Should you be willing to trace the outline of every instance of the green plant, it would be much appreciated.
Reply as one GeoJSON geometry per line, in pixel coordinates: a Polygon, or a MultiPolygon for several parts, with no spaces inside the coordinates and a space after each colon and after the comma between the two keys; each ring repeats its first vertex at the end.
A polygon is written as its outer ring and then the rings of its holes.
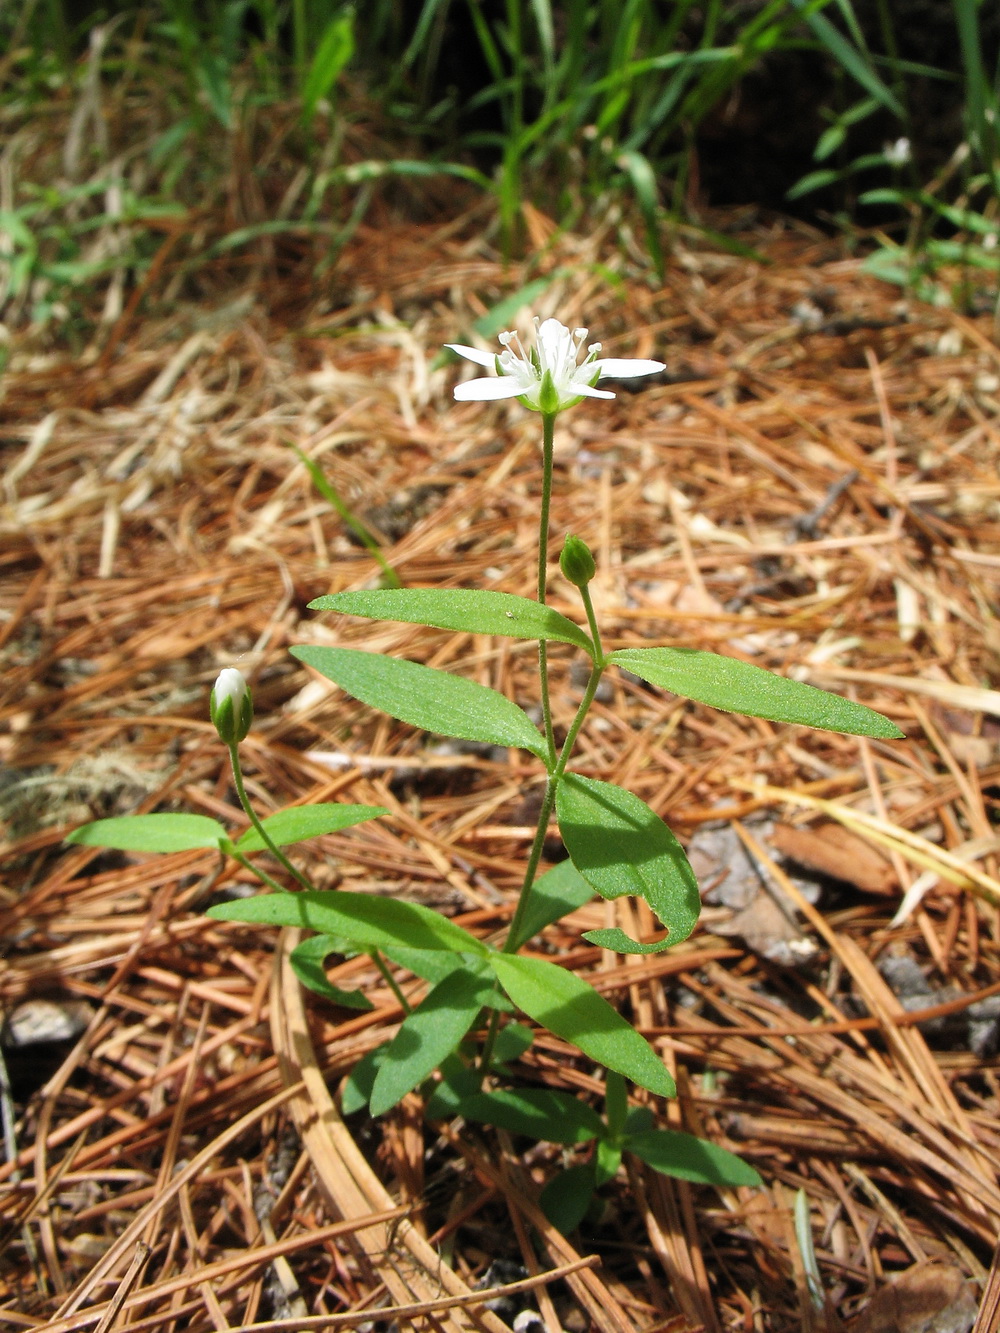
{"type": "MultiPolygon", "coordinates": [[[[70,836],[77,844],[162,850],[213,846],[247,866],[252,851],[268,847],[297,887],[285,889],[259,867],[256,872],[272,893],[210,908],[214,919],[306,928],[314,933],[292,957],[303,983],[330,997],[322,964],[328,954],[368,953],[395,991],[405,1016],[395,1036],[356,1070],[344,1110],[367,1104],[372,1115],[382,1114],[442,1072],[431,1098],[432,1114],[455,1112],[522,1131],[531,1124],[558,1143],[557,1121],[572,1127],[570,1142],[595,1141],[594,1157],[548,1193],[551,1216],[572,1226],[595,1188],[615,1173],[623,1151],[631,1151],[660,1170],[717,1183],[750,1184],[757,1175],[732,1156],[688,1136],[656,1132],[642,1113],[625,1114],[624,1077],[657,1096],[674,1096],[674,1082],[655,1050],[585,979],[549,960],[522,950],[537,933],[597,893],[609,901],[629,894],[643,899],[667,934],[654,940],[634,940],[619,928],[589,931],[586,941],[625,954],[656,953],[687,938],[699,919],[699,887],[680,843],[654,809],[626,789],[576,773],[571,766],[574,747],[606,669],[620,666],[651,684],[712,706],[775,720],[885,738],[902,735],[889,720],[861,705],[721,655],[682,648],[631,648],[605,652],[589,589],[596,565],[579,537],[567,537],[560,564],[563,574],[580,594],[587,628],[547,607],[549,528],[555,419],[585,399],[613,398],[601,380],[655,374],[662,362],[601,358],[596,343],[580,358],[587,331],[547,320],[527,353],[514,334],[501,334],[499,355],[456,344],[451,350],[496,373],[458,384],[456,398],[483,401],[513,398],[541,414],[543,479],[539,521],[537,601],[493,590],[380,589],[321,596],[312,608],[470,633],[538,641],[542,729],[506,696],[469,680],[410,661],[347,648],[308,645],[292,648],[293,655],[359,700],[411,726],[463,739],[525,749],[545,770],[544,796],[517,903],[502,947],[485,942],[445,917],[417,904],[345,891],[316,891],[281,851],[289,843],[378,816],[377,808],[334,804],[285,810],[261,822],[252,810],[242,779],[238,749],[253,720],[250,693],[239,671],[226,669],[212,690],[211,717],[229,751],[237,794],[253,827],[235,842],[211,818],[167,813],[92,822],[70,836]],[[507,1020],[517,1010],[608,1070],[606,1123],[589,1106],[552,1094],[482,1090],[484,1081],[506,1075],[505,1062],[523,1043],[523,1026],[507,1020]],[[565,738],[557,743],[549,692],[548,646],[551,641],[571,645],[589,660],[589,679],[565,738]],[[543,847],[553,812],[570,859],[539,876],[543,847]],[[411,1008],[388,964],[405,968],[431,984],[423,1001],[411,1008]],[[476,1052],[467,1045],[483,1014],[487,1031],[476,1052]]],[[[363,1005],[365,998],[335,993],[339,1003],[363,1005]]]]}

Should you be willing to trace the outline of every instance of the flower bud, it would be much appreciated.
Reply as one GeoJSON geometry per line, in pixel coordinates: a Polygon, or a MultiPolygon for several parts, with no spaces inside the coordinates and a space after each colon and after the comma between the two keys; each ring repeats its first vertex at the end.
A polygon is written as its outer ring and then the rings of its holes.
{"type": "Polygon", "coordinates": [[[220,672],[211,693],[210,702],[210,717],[222,741],[227,745],[238,743],[246,737],[253,719],[253,706],[251,693],[241,672],[234,668],[226,668],[220,672]]]}
{"type": "Polygon", "coordinates": [[[560,568],[566,579],[582,590],[594,577],[597,568],[592,554],[586,543],[571,533],[566,539],[560,558],[560,568]]]}

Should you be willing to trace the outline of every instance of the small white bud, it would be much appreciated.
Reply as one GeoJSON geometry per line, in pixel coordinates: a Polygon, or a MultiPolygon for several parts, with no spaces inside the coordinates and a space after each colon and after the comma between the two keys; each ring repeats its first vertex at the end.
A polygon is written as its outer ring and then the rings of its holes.
{"type": "Polygon", "coordinates": [[[223,742],[229,745],[241,741],[248,733],[253,717],[252,697],[246,681],[241,672],[234,668],[226,668],[220,672],[211,693],[210,704],[210,717],[223,742]]]}

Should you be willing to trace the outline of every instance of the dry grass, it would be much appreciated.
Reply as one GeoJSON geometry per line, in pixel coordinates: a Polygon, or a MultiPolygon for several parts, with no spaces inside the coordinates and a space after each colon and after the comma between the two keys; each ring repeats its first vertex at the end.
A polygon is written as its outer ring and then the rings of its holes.
{"type": "MultiPolygon", "coordinates": [[[[362,959],[340,965],[334,980],[365,985],[376,1010],[358,1018],[305,1000],[287,972],[288,939],[200,915],[211,895],[248,877],[206,853],[144,858],[61,846],[75,822],[116,812],[184,808],[242,823],[205,701],[217,669],[236,662],[253,681],[258,721],[242,752],[258,809],[336,799],[388,805],[391,817],[311,844],[300,855],[319,883],[425,901],[488,933],[508,919],[541,779],[528,757],[469,754],[373,715],[303,669],[286,653],[290,643],[337,641],[447,665],[532,703],[531,646],[315,616],[311,597],[372,582],[377,570],[317,496],[290,446],[303,448],[377,532],[405,584],[492,587],[532,595],[538,473],[537,422],[519,409],[453,404],[437,350],[535,272],[502,269],[472,215],[441,226],[364,226],[319,289],[249,287],[205,307],[149,314],[79,361],[14,355],[5,382],[2,596],[4,805],[8,821],[0,993],[6,1010],[42,995],[73,1003],[83,1031],[40,1070],[40,1047],[7,1049],[18,1091],[15,1156],[0,1169],[0,1324],[15,1329],[181,1329],[356,1327],[397,1316],[405,1329],[502,1328],[473,1289],[498,1257],[524,1267],[550,1329],[834,1329],[863,1311],[856,1328],[915,1333],[884,1280],[900,1272],[925,1304],[978,1301],[1000,1223],[997,1054],[971,1046],[963,1013],[1000,986],[995,810],[999,782],[996,603],[1000,571],[1000,355],[983,322],[902,302],[818,236],[779,227],[753,235],[767,267],[679,240],[663,291],[630,273],[609,236],[560,240],[541,265],[554,279],[535,311],[590,326],[610,354],[664,357],[667,381],[560,419],[553,532],[577,531],[599,555],[595,597],[609,647],[654,641],[723,650],[864,699],[907,730],[902,743],[868,742],[711,712],[619,679],[590,717],[577,767],[635,790],[701,851],[706,889],[738,870],[745,845],[768,886],[746,909],[711,900],[696,936],[666,955],[622,960],[580,943],[587,927],[651,928],[641,907],[598,904],[546,933],[545,944],[627,1009],[673,1069],[681,1095],[657,1114],[744,1153],[768,1181],[765,1191],[697,1189],[632,1167],[607,1195],[607,1214],[570,1244],[544,1222],[534,1199],[558,1159],[474,1132],[426,1131],[412,1097],[381,1125],[343,1125],[328,1089],[400,1020],[394,997],[362,959]],[[833,861],[843,877],[812,907],[776,851],[792,829],[804,860],[840,825],[833,861]],[[827,1302],[815,1310],[792,1227],[797,1190],[806,1192],[827,1302]],[[889,956],[912,960],[929,978],[916,1018],[877,967],[889,956]]],[[[590,1095],[600,1085],[568,1046],[540,1034],[523,1076],[590,1095]]],[[[557,722],[573,715],[571,659],[554,651],[557,722]]],[[[555,580],[555,604],[575,616],[569,588],[555,580]]]]}

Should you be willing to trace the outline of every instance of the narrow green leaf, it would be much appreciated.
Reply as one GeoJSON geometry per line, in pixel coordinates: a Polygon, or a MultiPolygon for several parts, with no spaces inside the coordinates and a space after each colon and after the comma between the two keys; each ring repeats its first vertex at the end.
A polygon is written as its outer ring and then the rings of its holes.
{"type": "Polygon", "coordinates": [[[758,1186],[764,1183],[756,1170],[736,1155],[710,1142],[685,1133],[665,1130],[651,1130],[631,1135],[626,1139],[625,1148],[661,1174],[699,1183],[729,1186],[758,1186]]]}
{"type": "MultiPolygon", "coordinates": [[[[643,898],[668,930],[670,946],[688,937],[698,920],[700,905],[699,886],[682,847],[663,820],[640,798],[618,786],[567,773],[560,783],[556,801],[559,829],[575,867],[604,898],[612,899],[628,894],[643,898]]],[[[667,945],[667,941],[650,947],[637,944],[622,932],[613,933],[615,947],[629,945],[628,952],[655,952],[667,945]]],[[[589,932],[604,937],[607,932],[589,932]]]]}
{"type": "Polygon", "coordinates": [[[487,945],[448,919],[421,905],[400,900],[344,891],[320,891],[313,890],[264,894],[251,898],[219,904],[208,909],[207,915],[216,919],[270,925],[308,928],[323,934],[333,934],[354,942],[360,950],[381,949],[396,945],[488,957],[491,952],[487,945]]]}
{"type": "Polygon", "coordinates": [[[625,1137],[634,1136],[652,1130],[655,1126],[655,1115],[649,1106],[637,1106],[628,1109],[625,1119],[623,1133],[625,1137]]]}
{"type": "Polygon", "coordinates": [[[561,1171],[546,1184],[539,1198],[539,1204],[549,1222],[567,1237],[578,1227],[585,1217],[595,1190],[594,1165],[589,1163],[568,1168],[561,1171]]]}
{"type": "Polygon", "coordinates": [[[169,853],[205,848],[220,848],[227,840],[226,831],[221,824],[205,816],[182,813],[155,813],[151,814],[108,818],[85,824],[67,836],[66,841],[78,845],[112,848],[121,850],[169,853]]]}
{"type": "Polygon", "coordinates": [[[369,1103],[370,1114],[378,1116],[389,1110],[433,1072],[455,1049],[472,1026],[491,988],[491,981],[464,969],[456,969],[435,986],[415,1010],[407,1016],[390,1044],[376,1076],[369,1103]]]}
{"type": "Polygon", "coordinates": [[[341,1096],[341,1113],[345,1116],[353,1114],[367,1107],[378,1071],[385,1057],[390,1043],[386,1041],[368,1052],[358,1061],[345,1081],[341,1096]]]}
{"type": "MultiPolygon", "coordinates": [[[[284,846],[340,830],[388,813],[386,807],[335,803],[320,803],[312,805],[288,808],[260,821],[276,845],[284,846]]],[[[262,850],[266,845],[256,829],[251,827],[241,837],[235,845],[241,853],[262,850]]]]}
{"type": "Polygon", "coordinates": [[[482,1073],[478,1068],[467,1066],[457,1054],[446,1057],[439,1066],[440,1080],[425,1105],[425,1118],[430,1121],[454,1118],[459,1114],[459,1106],[463,1099],[479,1091],[482,1084],[482,1073]]]}
{"type": "Polygon", "coordinates": [[[573,973],[546,960],[496,953],[490,958],[501,985],[516,1005],[535,1021],[576,1046],[597,1063],[621,1073],[636,1083],[659,1095],[673,1097],[676,1091],[673,1079],[649,1043],[586,982],[573,973]]]}
{"type": "Polygon", "coordinates": [[[452,737],[526,749],[544,760],[547,756],[544,739],[522,709],[498,692],[463,678],[402,659],[348,649],[303,645],[290,648],[291,654],[311,666],[359,700],[415,727],[452,737]]]}
{"type": "Polygon", "coordinates": [[[607,1138],[598,1139],[595,1149],[594,1164],[594,1179],[595,1187],[599,1188],[615,1178],[621,1163],[623,1149],[621,1143],[607,1138]]]}
{"type": "Polygon", "coordinates": [[[533,1045],[534,1033],[529,1027],[518,1022],[508,1022],[498,1033],[494,1046],[492,1063],[494,1067],[500,1067],[517,1060],[533,1045]]]}
{"type": "Polygon", "coordinates": [[[591,944],[604,949],[627,955],[644,955],[662,952],[671,946],[675,941],[668,937],[654,943],[643,943],[634,940],[619,928],[608,928],[584,932],[582,938],[591,944]]]}
{"type": "MultiPolygon", "coordinates": [[[[433,951],[396,945],[383,948],[383,954],[394,963],[433,985],[437,984],[457,969],[473,972],[487,983],[495,982],[492,969],[487,961],[481,957],[470,958],[468,954],[445,951],[433,951]]],[[[506,1004],[506,998],[496,991],[496,995],[506,1004]]]]}
{"type": "Polygon", "coordinates": [[[312,610],[333,610],[353,615],[418,624],[443,629],[526,639],[541,639],[565,642],[581,648],[593,656],[593,645],[588,635],[570,620],[550,608],[530,599],[498,591],[465,589],[382,589],[333,594],[320,597],[309,603],[312,610]]]}
{"type": "Polygon", "coordinates": [[[642,214],[646,232],[646,246],[659,280],[663,282],[665,270],[664,258],[659,236],[660,227],[658,186],[656,173],[648,159],[638,151],[630,150],[619,155],[618,165],[623,168],[630,178],[642,214]]]}
{"type": "Polygon", "coordinates": [[[332,483],[326,476],[318,462],[310,458],[297,446],[292,446],[300,461],[309,473],[315,487],[333,508],[371,554],[379,565],[386,581],[391,587],[399,588],[402,582],[390,565],[374,536],[354,513],[332,483]]]}
{"type": "Polygon", "coordinates": [[[608,1071],[605,1083],[605,1114],[607,1122],[607,1131],[610,1137],[617,1138],[622,1134],[628,1113],[627,1094],[625,1083],[621,1076],[613,1071],[608,1071]]]}
{"type": "Polygon", "coordinates": [[[886,739],[901,739],[904,735],[892,722],[872,709],[798,681],[791,680],[734,658],[694,649],[661,647],[649,649],[626,649],[613,652],[609,659],[650,683],[721,710],[841,732],[886,739]]]}
{"type": "Polygon", "coordinates": [[[324,962],[329,955],[340,952],[340,940],[334,936],[316,935],[303,941],[289,954],[289,961],[296,976],[306,988],[338,1005],[363,1011],[373,1010],[372,1002],[358,989],[347,991],[332,985],[325,974],[324,962]]]}
{"type": "Polygon", "coordinates": [[[458,1112],[469,1119],[542,1141],[571,1145],[586,1142],[604,1134],[604,1124],[599,1114],[585,1102],[570,1094],[548,1089],[523,1089],[478,1093],[462,1100],[458,1112]]]}
{"type": "Polygon", "coordinates": [[[511,945],[511,952],[515,951],[550,924],[589,902],[593,898],[594,889],[583,877],[571,861],[567,859],[553,867],[538,879],[532,887],[517,941],[511,945]]]}
{"type": "Polygon", "coordinates": [[[354,52],[353,13],[348,11],[337,15],[329,22],[318,44],[301,92],[302,110],[302,124],[307,125],[313,118],[318,102],[328,94],[332,86],[351,58],[354,52]]]}
{"type": "Polygon", "coordinates": [[[905,110],[895,95],[867,62],[863,53],[853,46],[825,16],[810,8],[805,0],[792,0],[793,5],[802,15],[820,42],[843,68],[850,75],[873,97],[892,114],[901,120],[905,120],[905,110]]]}

